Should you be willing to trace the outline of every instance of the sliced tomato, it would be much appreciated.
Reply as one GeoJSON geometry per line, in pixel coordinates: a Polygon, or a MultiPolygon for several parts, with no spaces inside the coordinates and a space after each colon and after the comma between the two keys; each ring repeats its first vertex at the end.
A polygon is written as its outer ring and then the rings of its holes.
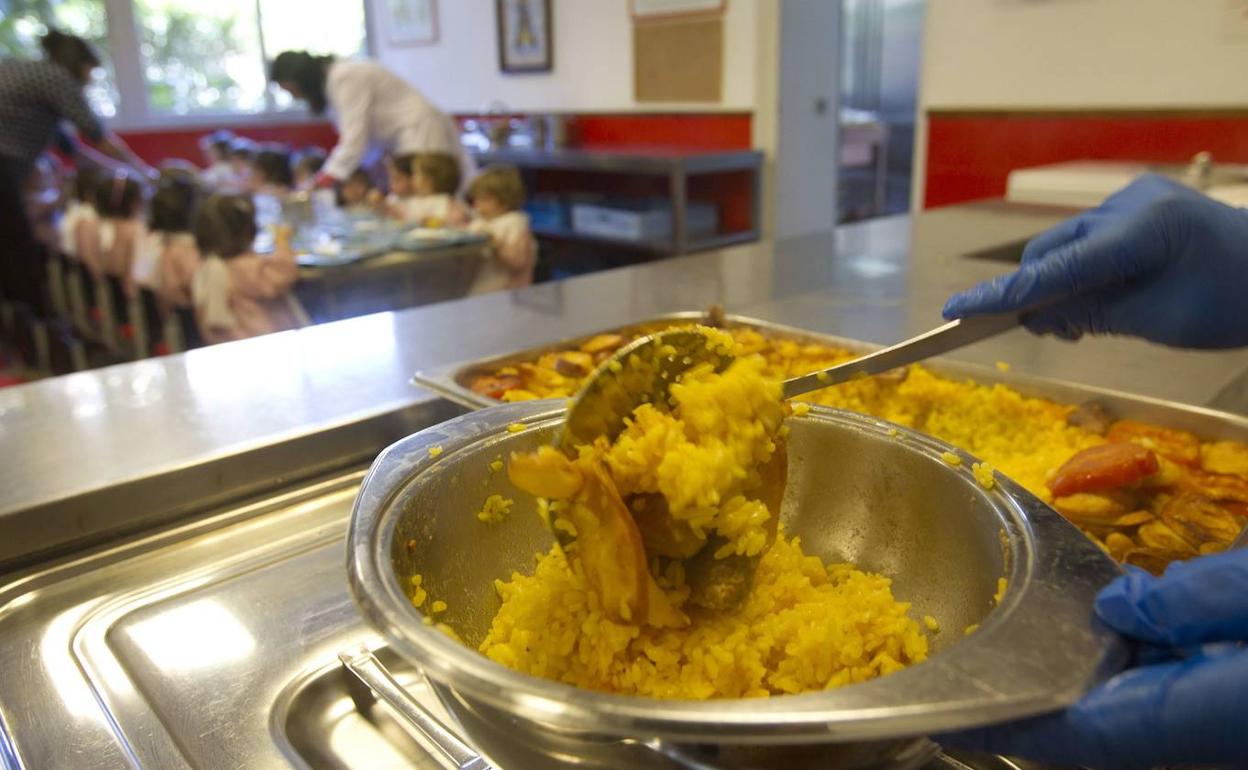
{"type": "Polygon", "coordinates": [[[1200,467],[1201,457],[1200,440],[1193,434],[1186,431],[1159,427],[1132,420],[1118,420],[1111,425],[1105,437],[1111,442],[1131,442],[1155,451],[1160,455],[1172,461],[1188,467],[1200,467]]]}
{"type": "Polygon", "coordinates": [[[471,383],[470,388],[473,392],[495,399],[502,399],[507,391],[521,387],[523,383],[522,379],[513,375],[500,375],[498,376],[487,376],[479,377],[471,383]]]}
{"type": "Polygon", "coordinates": [[[1057,498],[1084,492],[1095,492],[1113,489],[1142,480],[1158,472],[1160,466],[1156,454],[1151,450],[1133,443],[1111,443],[1089,448],[1077,453],[1064,463],[1048,483],[1049,488],[1057,498]]]}

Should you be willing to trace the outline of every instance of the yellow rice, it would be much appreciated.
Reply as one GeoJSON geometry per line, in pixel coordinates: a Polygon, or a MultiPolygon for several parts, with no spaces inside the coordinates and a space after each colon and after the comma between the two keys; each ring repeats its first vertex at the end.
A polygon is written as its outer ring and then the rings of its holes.
{"type": "MultiPolygon", "coordinates": [[[[986,385],[941,377],[918,365],[912,365],[897,376],[881,376],[853,380],[803,396],[802,400],[871,415],[932,435],[955,445],[984,461],[1047,502],[1053,499],[1045,484],[1047,474],[1080,450],[1105,441],[1101,437],[1065,422],[1074,407],[1023,395],[1004,385],[986,385]]],[[[781,380],[818,370],[859,357],[857,353],[820,344],[768,338],[751,329],[730,329],[741,354],[759,353],[765,360],[763,371],[768,378],[781,380]]],[[[582,379],[539,368],[523,393],[512,391],[504,395],[506,401],[571,396],[582,379]]]]}
{"type": "MultiPolygon", "coordinates": [[[[581,448],[581,462],[600,456],[622,496],[659,492],[667,501],[671,516],[702,534],[716,533],[727,540],[714,556],[761,554],[752,588],[741,608],[729,613],[705,613],[688,604],[683,561],[652,558],[649,573],[671,604],[689,616],[689,624],[648,624],[620,611],[604,612],[598,585],[591,583],[576,546],[539,555],[535,571],[494,584],[502,602],[479,649],[487,657],[516,670],[590,689],[663,698],[699,699],[767,696],[838,687],[889,674],[926,658],[929,644],[922,625],[908,615],[909,606],[893,597],[890,579],[843,564],[825,565],[819,558],[805,554],[798,539],[779,534],[767,549],[767,524],[777,512],[741,493],[756,486],[758,468],[775,453],[784,413],[778,382],[766,374],[767,363],[758,356],[742,355],[722,375],[697,367],[671,387],[671,411],[644,404],[637,408],[618,439],[581,448]]],[[[581,503],[539,500],[539,516],[559,524],[556,506],[581,503]]]]}
{"type": "Polygon", "coordinates": [[[479,520],[488,524],[493,524],[502,521],[512,506],[514,501],[496,494],[488,496],[484,503],[482,509],[475,515],[479,520]]]}
{"type": "Polygon", "coordinates": [[[827,565],[803,552],[798,538],[780,536],[760,561],[754,587],[742,608],[734,614],[697,616],[688,628],[665,629],[614,622],[605,617],[596,593],[590,589],[578,562],[569,563],[558,547],[540,556],[533,575],[514,573],[509,581],[495,581],[502,604],[479,651],[515,670],[591,689],[664,698],[696,699],[763,696],[833,688],[887,674],[926,659],[929,643],[919,624],[908,616],[909,605],[893,598],[889,579],[843,564],[827,565]]]}

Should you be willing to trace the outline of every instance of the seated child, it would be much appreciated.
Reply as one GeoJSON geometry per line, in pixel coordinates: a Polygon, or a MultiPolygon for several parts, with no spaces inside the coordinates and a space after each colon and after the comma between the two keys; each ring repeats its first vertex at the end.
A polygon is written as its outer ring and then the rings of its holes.
{"type": "Polygon", "coordinates": [[[491,240],[490,252],[481,267],[469,293],[475,294],[527,286],[532,283],[537,250],[536,244],[530,229],[528,215],[520,210],[524,200],[524,188],[518,172],[513,166],[492,165],[481,171],[469,185],[468,194],[477,217],[469,226],[468,230],[488,234],[491,240]]]}
{"type": "Polygon", "coordinates": [[[114,292],[114,306],[119,309],[124,307],[124,299],[137,293],[132,278],[133,261],[144,229],[140,218],[143,210],[143,189],[138,180],[130,171],[118,170],[96,186],[96,209],[99,217],[97,236],[93,244],[88,245],[88,252],[79,256],[96,277],[116,278],[124,297],[114,292]],[[90,245],[96,246],[96,253],[89,254],[90,245]]]}
{"type": "Polygon", "coordinates": [[[327,153],[322,148],[315,146],[308,146],[296,154],[293,172],[294,185],[296,189],[311,189],[316,175],[320,171],[327,159],[327,153]]]}
{"type": "Polygon", "coordinates": [[[279,199],[285,198],[292,190],[295,184],[290,153],[285,146],[278,144],[262,145],[252,160],[250,184],[253,194],[274,196],[279,199]]]}
{"type": "Polygon", "coordinates": [[[459,162],[447,153],[413,153],[390,158],[388,164],[391,193],[386,200],[386,215],[408,224],[415,224],[427,227],[462,227],[468,223],[467,211],[455,197],[461,183],[459,162]]]}
{"type": "Polygon", "coordinates": [[[296,328],[306,324],[306,314],[290,291],[297,277],[297,266],[289,242],[289,230],[281,230],[272,256],[261,256],[252,249],[257,230],[255,207],[250,197],[239,195],[212,195],[200,205],[193,222],[195,241],[203,260],[192,281],[191,297],[201,335],[207,343],[231,341],[296,328]]]}
{"type": "Polygon", "coordinates": [[[192,214],[199,195],[198,188],[189,180],[182,178],[163,179],[150,202],[147,232],[135,261],[134,278],[137,284],[154,290],[165,308],[190,307],[190,283],[201,261],[191,231],[192,214]]]}
{"type": "Polygon", "coordinates": [[[230,154],[235,136],[230,130],[222,129],[202,136],[199,143],[207,165],[201,175],[202,182],[208,189],[215,190],[229,187],[235,183],[233,170],[230,161],[230,154]]]}
{"type": "Polygon", "coordinates": [[[78,233],[80,223],[86,219],[99,220],[94,205],[95,187],[99,179],[98,173],[92,168],[82,167],[77,172],[73,181],[72,192],[58,225],[59,243],[61,251],[68,256],[76,257],[78,253],[78,233]]]}
{"type": "Polygon", "coordinates": [[[337,185],[336,195],[338,206],[349,211],[364,213],[375,208],[380,200],[380,192],[375,189],[371,177],[365,169],[357,168],[348,178],[337,185]]]}
{"type": "Polygon", "coordinates": [[[256,153],[256,146],[253,141],[244,137],[236,137],[232,140],[229,158],[231,176],[228,183],[219,187],[214,191],[226,194],[238,194],[250,190],[251,163],[256,153]]]}

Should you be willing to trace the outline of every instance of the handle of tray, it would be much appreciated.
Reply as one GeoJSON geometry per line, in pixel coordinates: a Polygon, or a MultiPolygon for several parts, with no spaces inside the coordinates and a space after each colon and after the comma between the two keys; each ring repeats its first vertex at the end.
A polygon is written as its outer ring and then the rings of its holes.
{"type": "Polygon", "coordinates": [[[392,709],[409,726],[421,733],[433,744],[460,770],[495,770],[491,764],[457,736],[423,706],[409,695],[371,651],[366,647],[362,646],[357,649],[340,653],[338,657],[344,667],[354,675],[392,709]]]}

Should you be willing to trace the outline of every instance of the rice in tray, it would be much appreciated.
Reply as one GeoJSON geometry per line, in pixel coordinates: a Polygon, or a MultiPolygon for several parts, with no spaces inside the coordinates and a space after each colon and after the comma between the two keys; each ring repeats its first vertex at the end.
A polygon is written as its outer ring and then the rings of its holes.
{"type": "MultiPolygon", "coordinates": [[[[1115,418],[1093,404],[1071,405],[1023,395],[1007,386],[946,378],[920,365],[844,383],[800,397],[807,401],[875,416],[918,430],[958,446],[982,461],[975,478],[992,487],[993,469],[1014,480],[1058,510],[1119,561],[1160,573],[1172,562],[1225,549],[1248,520],[1248,445],[1233,441],[1203,442],[1192,433],[1115,418]],[[1132,444],[1156,455],[1146,474],[1130,472],[1134,459],[1125,450],[1115,459],[1088,455],[1106,444],[1132,444]],[[1086,470],[1091,462],[1093,481],[1074,487],[1053,483],[1069,471],[1086,470]]],[[[624,335],[595,336],[578,350],[556,351],[473,379],[473,391],[506,401],[566,396],[575,391],[594,363],[628,340],[624,335]]],[[[856,358],[857,353],[824,344],[768,337],[751,328],[727,328],[742,352],[761,355],[765,377],[783,380],[856,358]]]]}

